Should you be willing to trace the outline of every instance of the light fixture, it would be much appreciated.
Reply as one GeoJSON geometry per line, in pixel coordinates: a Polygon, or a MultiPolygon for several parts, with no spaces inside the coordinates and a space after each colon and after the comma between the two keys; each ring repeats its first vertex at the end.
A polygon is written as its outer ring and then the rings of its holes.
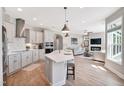
{"type": "Polygon", "coordinates": [[[33,20],[36,21],[38,19],[34,17],[33,20]]]}
{"type": "Polygon", "coordinates": [[[64,7],[65,11],[65,23],[63,29],[62,27],[62,32],[66,34],[69,33],[69,29],[67,25],[68,21],[66,18],[67,17],[66,12],[67,7],[64,7]]]}
{"type": "Polygon", "coordinates": [[[17,8],[17,11],[22,12],[24,10],[21,8],[17,8]]]}

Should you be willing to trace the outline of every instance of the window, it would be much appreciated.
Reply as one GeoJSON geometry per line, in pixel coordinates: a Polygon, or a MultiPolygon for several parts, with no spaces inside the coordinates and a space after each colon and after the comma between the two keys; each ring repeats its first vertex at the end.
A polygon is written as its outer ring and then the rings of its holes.
{"type": "Polygon", "coordinates": [[[107,33],[107,58],[114,61],[115,62],[119,64],[121,64],[122,59],[121,55],[122,57],[122,36],[121,25],[119,25],[121,24],[117,25],[114,23],[115,26],[113,28],[111,25],[111,29],[109,26],[109,29],[107,33]]]}

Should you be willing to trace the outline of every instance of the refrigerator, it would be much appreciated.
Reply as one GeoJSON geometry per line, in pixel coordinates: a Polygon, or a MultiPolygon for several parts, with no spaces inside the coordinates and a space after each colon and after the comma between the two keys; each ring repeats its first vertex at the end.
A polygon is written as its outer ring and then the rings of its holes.
{"type": "Polygon", "coordinates": [[[6,85],[7,83],[7,71],[8,67],[7,60],[7,34],[6,29],[3,25],[2,27],[2,50],[3,54],[2,52],[3,56],[2,54],[3,60],[3,85],[6,85]]]}

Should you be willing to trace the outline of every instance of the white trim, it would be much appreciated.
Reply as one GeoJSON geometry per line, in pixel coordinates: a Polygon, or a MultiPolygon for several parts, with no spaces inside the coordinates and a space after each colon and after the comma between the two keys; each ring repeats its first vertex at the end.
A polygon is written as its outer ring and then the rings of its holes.
{"type": "Polygon", "coordinates": [[[56,83],[50,83],[51,86],[61,86],[66,84],[66,82],[65,81],[67,80],[64,80],[56,83]]]}
{"type": "Polygon", "coordinates": [[[124,79],[124,74],[121,73],[114,69],[108,65],[105,64],[105,67],[110,70],[122,79],[124,79]]]}

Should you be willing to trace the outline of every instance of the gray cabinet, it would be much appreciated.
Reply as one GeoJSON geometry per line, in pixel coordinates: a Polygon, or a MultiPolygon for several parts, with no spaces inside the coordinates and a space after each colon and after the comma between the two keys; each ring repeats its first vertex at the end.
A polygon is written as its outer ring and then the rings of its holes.
{"type": "Polygon", "coordinates": [[[16,71],[21,68],[21,55],[19,54],[15,54],[13,55],[9,55],[8,58],[9,70],[8,68],[9,71],[7,72],[11,73],[16,71]]]}

